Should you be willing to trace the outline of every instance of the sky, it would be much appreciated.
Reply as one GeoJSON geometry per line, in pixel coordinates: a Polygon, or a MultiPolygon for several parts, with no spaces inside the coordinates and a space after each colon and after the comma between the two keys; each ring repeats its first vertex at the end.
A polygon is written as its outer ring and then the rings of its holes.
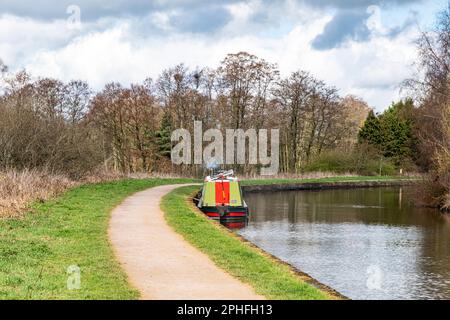
{"type": "Polygon", "coordinates": [[[52,77],[67,81],[74,79],[86,80],[96,90],[100,90],[107,82],[118,81],[125,85],[142,81],[148,77],[157,78],[163,69],[182,63],[193,69],[204,67],[217,67],[227,54],[246,51],[278,65],[283,77],[297,70],[304,70],[338,89],[341,95],[353,94],[362,98],[378,111],[387,108],[391,102],[403,97],[400,85],[403,80],[414,75],[414,62],[418,60],[414,42],[420,32],[432,28],[437,13],[446,6],[447,0],[247,0],[152,0],[33,0],[0,0],[0,58],[13,72],[25,69],[37,77],[52,77]]]}

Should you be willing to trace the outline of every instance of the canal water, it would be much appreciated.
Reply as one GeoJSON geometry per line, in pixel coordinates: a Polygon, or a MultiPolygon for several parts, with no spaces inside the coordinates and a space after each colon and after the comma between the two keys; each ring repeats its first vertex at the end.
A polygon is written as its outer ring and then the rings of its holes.
{"type": "Polygon", "coordinates": [[[436,210],[415,207],[410,203],[414,195],[410,188],[391,187],[387,188],[368,188],[313,191],[293,191],[250,193],[244,197],[250,208],[250,219],[248,225],[237,232],[266,251],[289,263],[323,283],[352,299],[450,299],[450,216],[443,215],[436,210]]]}

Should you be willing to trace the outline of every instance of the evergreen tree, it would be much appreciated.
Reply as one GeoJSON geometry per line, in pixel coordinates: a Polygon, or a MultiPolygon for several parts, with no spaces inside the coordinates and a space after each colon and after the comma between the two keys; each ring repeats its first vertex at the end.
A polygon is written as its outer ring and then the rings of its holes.
{"type": "Polygon", "coordinates": [[[167,112],[165,112],[162,119],[160,129],[156,133],[156,141],[158,148],[158,152],[159,156],[170,159],[171,155],[171,140],[172,122],[171,115],[167,112]]]}
{"type": "Polygon", "coordinates": [[[380,146],[382,142],[381,129],[380,119],[374,114],[373,110],[371,110],[368,115],[366,120],[363,126],[358,133],[358,137],[360,142],[366,142],[374,146],[380,146]]]}
{"type": "Polygon", "coordinates": [[[412,133],[412,125],[411,116],[413,108],[413,102],[410,98],[393,104],[385,111],[380,115],[376,115],[371,111],[359,133],[359,142],[366,142],[375,147],[386,157],[392,158],[398,163],[403,159],[407,158],[412,156],[412,152],[415,140],[412,133]]]}

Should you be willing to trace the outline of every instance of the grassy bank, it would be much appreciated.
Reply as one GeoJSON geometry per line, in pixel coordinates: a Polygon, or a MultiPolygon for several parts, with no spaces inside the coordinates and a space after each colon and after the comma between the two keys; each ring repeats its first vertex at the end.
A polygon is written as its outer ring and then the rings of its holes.
{"type": "Polygon", "coordinates": [[[289,178],[274,179],[266,178],[268,179],[262,178],[260,179],[244,180],[240,183],[243,185],[263,185],[272,184],[295,183],[303,183],[301,182],[310,183],[316,183],[349,182],[357,182],[380,181],[386,181],[409,180],[417,180],[419,177],[399,176],[334,176],[336,177],[316,178],[301,179],[289,178]]]}
{"type": "Polygon", "coordinates": [[[199,187],[184,187],[175,190],[164,197],[161,205],[165,213],[168,223],[188,241],[205,253],[218,265],[235,277],[252,286],[257,293],[271,299],[315,299],[331,299],[329,295],[306,283],[286,265],[276,262],[268,256],[261,253],[261,251],[246,244],[217,224],[198,213],[190,203],[188,199],[199,187]]]}
{"type": "Polygon", "coordinates": [[[33,212],[27,214],[22,218],[0,219],[0,299],[133,299],[138,297],[138,293],[129,286],[124,273],[114,258],[108,239],[107,230],[111,210],[131,194],[157,185],[190,182],[186,179],[148,179],[146,180],[129,180],[83,186],[74,188],[56,199],[45,203],[33,206],[33,212]],[[73,264],[81,268],[81,288],[77,290],[68,290],[66,284],[68,277],[67,268],[73,264]]]}

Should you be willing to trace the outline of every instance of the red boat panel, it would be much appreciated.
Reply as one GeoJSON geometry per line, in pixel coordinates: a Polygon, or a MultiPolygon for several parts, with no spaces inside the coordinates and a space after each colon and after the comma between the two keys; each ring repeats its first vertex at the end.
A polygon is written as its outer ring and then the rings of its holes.
{"type": "Polygon", "coordinates": [[[216,182],[215,184],[216,198],[216,205],[229,205],[230,199],[230,185],[228,181],[222,181],[220,182],[216,182]]]}

